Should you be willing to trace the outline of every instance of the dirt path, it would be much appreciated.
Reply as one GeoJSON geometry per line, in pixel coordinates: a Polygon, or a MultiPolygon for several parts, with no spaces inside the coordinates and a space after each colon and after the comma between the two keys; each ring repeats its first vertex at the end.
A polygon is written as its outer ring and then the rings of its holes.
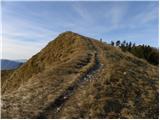
{"type": "Polygon", "coordinates": [[[38,113],[40,114],[36,117],[39,119],[44,119],[49,117],[50,118],[56,118],[57,113],[60,112],[60,111],[64,104],[70,97],[71,96],[75,93],[73,92],[76,92],[77,88],[82,85],[86,83],[85,82],[92,80],[95,76],[95,74],[99,71],[102,66],[99,61],[98,54],[99,54],[97,49],[95,48],[96,49],[95,56],[95,65],[91,68],[90,69],[87,73],[82,76],[81,77],[81,78],[76,81],[75,82],[74,84],[68,87],[66,91],[57,98],[56,99],[55,101],[46,108],[45,109],[44,111],[43,109],[43,113],[38,113]]]}

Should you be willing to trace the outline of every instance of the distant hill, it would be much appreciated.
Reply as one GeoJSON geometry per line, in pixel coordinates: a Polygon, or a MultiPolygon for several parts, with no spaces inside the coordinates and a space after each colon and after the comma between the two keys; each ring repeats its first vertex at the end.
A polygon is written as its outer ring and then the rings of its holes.
{"type": "Polygon", "coordinates": [[[24,62],[17,61],[5,59],[1,59],[0,62],[1,66],[1,70],[8,70],[15,69],[22,65],[24,62]]]}
{"type": "Polygon", "coordinates": [[[24,63],[28,60],[26,59],[15,59],[17,60],[13,60],[19,62],[24,63]]]}
{"type": "Polygon", "coordinates": [[[139,58],[128,52],[123,52],[121,48],[102,43],[101,41],[71,32],[64,32],[58,36],[55,40],[49,42],[47,46],[21,66],[13,71],[4,71],[2,74],[2,99],[1,118],[36,118],[38,119],[59,118],[102,118],[130,119],[159,118],[159,74],[158,67],[149,63],[145,60],[139,58]]]}

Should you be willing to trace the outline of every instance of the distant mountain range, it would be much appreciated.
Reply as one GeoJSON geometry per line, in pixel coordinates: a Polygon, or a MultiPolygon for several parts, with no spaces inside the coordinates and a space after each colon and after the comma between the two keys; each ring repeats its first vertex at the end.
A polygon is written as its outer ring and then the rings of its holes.
{"type": "Polygon", "coordinates": [[[17,60],[12,60],[14,61],[24,63],[28,60],[26,59],[15,59],[17,60]]]}
{"type": "Polygon", "coordinates": [[[2,59],[0,60],[1,70],[8,70],[15,69],[22,65],[25,61],[26,63],[26,60],[24,59],[14,60],[2,59]]]}

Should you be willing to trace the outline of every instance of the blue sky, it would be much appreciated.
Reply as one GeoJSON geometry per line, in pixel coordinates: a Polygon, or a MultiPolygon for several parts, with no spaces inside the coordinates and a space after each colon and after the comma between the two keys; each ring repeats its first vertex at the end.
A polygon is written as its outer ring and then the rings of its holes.
{"type": "Polygon", "coordinates": [[[123,41],[123,40],[135,42],[137,44],[148,44],[155,47],[158,47],[158,2],[143,2],[111,2],[107,1],[95,2],[81,2],[56,2],[52,1],[44,2],[11,2],[2,2],[2,34],[3,44],[2,57],[9,59],[28,59],[42,49],[47,43],[55,38],[59,33],[66,31],[71,31],[75,32],[91,37],[99,39],[101,38],[107,42],[119,40],[123,41]]]}

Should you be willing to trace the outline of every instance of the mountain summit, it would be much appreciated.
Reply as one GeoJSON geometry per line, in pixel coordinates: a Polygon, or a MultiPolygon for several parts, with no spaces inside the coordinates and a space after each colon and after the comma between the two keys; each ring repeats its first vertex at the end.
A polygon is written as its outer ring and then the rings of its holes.
{"type": "Polygon", "coordinates": [[[127,52],[122,52],[120,48],[111,46],[100,41],[71,32],[66,32],[61,34],[54,40],[48,43],[49,44],[20,67],[4,78],[2,77],[3,81],[2,88],[2,118],[129,118],[158,118],[158,95],[159,97],[158,88],[158,67],[150,64],[146,61],[138,58],[127,52]]]}

